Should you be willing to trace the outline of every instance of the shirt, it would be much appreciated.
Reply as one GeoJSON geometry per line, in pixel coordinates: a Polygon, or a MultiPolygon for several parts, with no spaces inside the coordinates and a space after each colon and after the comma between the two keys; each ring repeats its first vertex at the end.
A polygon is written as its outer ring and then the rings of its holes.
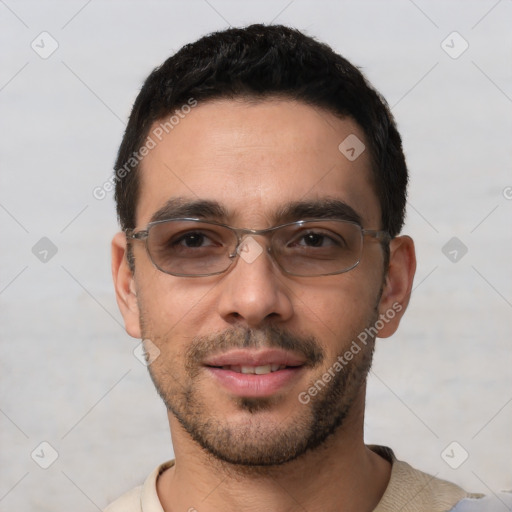
{"type": "MultiPolygon", "coordinates": [[[[405,462],[397,460],[391,449],[381,446],[368,446],[375,452],[387,460],[392,464],[391,476],[386,490],[374,512],[448,512],[461,500],[468,498],[479,501],[482,495],[468,493],[456,485],[415,469],[405,462]]],[[[160,465],[151,473],[142,486],[136,487],[108,506],[103,512],[164,512],[158,497],[156,486],[157,479],[164,471],[174,465],[174,461],[169,461],[160,465]]]]}
{"type": "Polygon", "coordinates": [[[452,510],[451,512],[504,512],[512,510],[512,491],[504,491],[491,496],[485,497],[481,499],[464,499],[457,504],[452,510]]]}

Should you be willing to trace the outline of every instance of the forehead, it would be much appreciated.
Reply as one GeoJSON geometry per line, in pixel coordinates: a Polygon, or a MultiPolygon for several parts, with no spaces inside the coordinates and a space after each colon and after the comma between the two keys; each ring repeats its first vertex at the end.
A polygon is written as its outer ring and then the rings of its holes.
{"type": "Polygon", "coordinates": [[[366,149],[355,159],[366,143],[362,129],[350,118],[341,119],[322,109],[291,100],[275,99],[253,101],[239,100],[218,100],[202,103],[166,124],[167,119],[155,123],[149,133],[153,146],[141,163],[139,196],[137,210],[137,226],[144,226],[167,203],[177,199],[181,202],[211,201],[221,205],[227,223],[252,228],[266,228],[274,222],[278,211],[284,211],[289,204],[335,200],[345,203],[357,213],[365,227],[379,228],[380,208],[372,186],[370,155],[366,149]]]}

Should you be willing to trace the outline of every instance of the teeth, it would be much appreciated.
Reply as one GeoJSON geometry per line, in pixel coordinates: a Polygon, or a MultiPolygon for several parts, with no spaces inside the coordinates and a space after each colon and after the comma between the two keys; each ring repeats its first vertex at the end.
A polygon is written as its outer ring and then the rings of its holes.
{"type": "Polygon", "coordinates": [[[263,366],[258,366],[254,368],[254,373],[259,375],[266,374],[271,372],[271,365],[267,365],[263,366]]]}
{"type": "Polygon", "coordinates": [[[225,370],[228,370],[244,374],[251,374],[262,375],[277,371],[286,368],[286,365],[272,364],[256,366],[238,366],[234,365],[221,367],[225,370]]]}

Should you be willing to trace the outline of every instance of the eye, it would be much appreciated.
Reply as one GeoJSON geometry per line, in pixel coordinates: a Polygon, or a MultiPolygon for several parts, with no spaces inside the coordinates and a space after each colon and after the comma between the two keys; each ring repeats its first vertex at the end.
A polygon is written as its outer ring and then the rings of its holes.
{"type": "Polygon", "coordinates": [[[178,237],[171,240],[169,245],[173,247],[197,248],[206,247],[210,247],[218,245],[218,243],[216,243],[204,233],[197,231],[192,231],[183,234],[178,237]]]}
{"type": "Polygon", "coordinates": [[[289,245],[292,246],[297,246],[311,248],[338,248],[344,246],[343,240],[337,234],[321,231],[310,231],[303,233],[298,233],[291,241],[289,245]]]}
{"type": "Polygon", "coordinates": [[[323,234],[317,233],[309,233],[302,236],[300,240],[298,245],[305,245],[311,247],[323,247],[327,245],[331,245],[335,242],[333,240],[323,234]]]}

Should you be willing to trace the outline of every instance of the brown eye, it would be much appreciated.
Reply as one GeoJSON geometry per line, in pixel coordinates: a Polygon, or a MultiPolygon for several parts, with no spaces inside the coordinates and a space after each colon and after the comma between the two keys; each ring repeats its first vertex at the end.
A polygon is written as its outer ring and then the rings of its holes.
{"type": "Polygon", "coordinates": [[[181,245],[190,248],[204,247],[205,246],[213,245],[209,239],[203,234],[198,232],[192,232],[181,236],[181,237],[174,241],[173,240],[173,245],[181,245]]]}
{"type": "Polygon", "coordinates": [[[330,234],[323,231],[311,231],[304,233],[299,233],[295,236],[290,245],[294,246],[314,248],[337,248],[345,246],[343,239],[334,233],[330,234]]]}

